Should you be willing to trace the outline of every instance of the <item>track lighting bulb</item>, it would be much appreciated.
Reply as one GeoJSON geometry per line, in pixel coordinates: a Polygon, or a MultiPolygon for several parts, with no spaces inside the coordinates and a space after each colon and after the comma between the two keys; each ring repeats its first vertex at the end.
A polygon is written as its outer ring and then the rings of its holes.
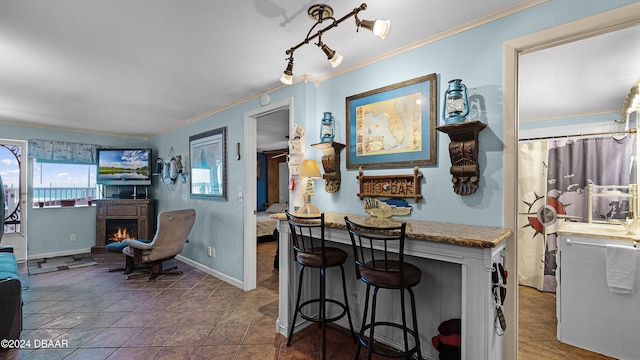
{"type": "Polygon", "coordinates": [[[293,59],[290,59],[284,72],[283,73],[282,77],[280,79],[281,82],[287,85],[291,85],[293,81],[293,59]]]}
{"type": "Polygon", "coordinates": [[[360,21],[359,26],[366,29],[370,30],[375,35],[381,38],[381,39],[385,39],[388,34],[390,27],[390,20],[383,20],[377,19],[379,20],[364,20],[360,21]]]}
{"type": "Polygon", "coordinates": [[[319,42],[318,46],[320,46],[322,50],[327,56],[327,58],[331,64],[334,68],[340,65],[343,59],[343,56],[333,50],[325,44],[319,42]]]}

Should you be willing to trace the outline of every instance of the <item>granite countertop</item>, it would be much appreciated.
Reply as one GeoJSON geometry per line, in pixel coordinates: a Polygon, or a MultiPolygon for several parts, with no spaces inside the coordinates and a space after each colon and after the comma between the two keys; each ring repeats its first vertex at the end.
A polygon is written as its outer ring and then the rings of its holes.
{"type": "MultiPolygon", "coordinates": [[[[343,217],[348,216],[351,221],[364,225],[386,227],[393,226],[397,226],[402,222],[407,222],[406,235],[407,238],[472,247],[489,248],[496,247],[512,235],[511,229],[491,227],[425,221],[397,218],[378,218],[362,215],[346,214],[325,212],[325,227],[345,229],[347,228],[343,217]]],[[[271,217],[280,220],[286,220],[286,216],[283,212],[279,214],[272,214],[271,217]]]]}

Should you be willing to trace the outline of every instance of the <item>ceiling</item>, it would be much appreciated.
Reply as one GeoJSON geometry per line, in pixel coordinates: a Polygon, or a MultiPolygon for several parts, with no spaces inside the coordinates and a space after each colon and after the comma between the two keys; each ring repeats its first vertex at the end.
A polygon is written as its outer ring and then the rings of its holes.
{"type": "MultiPolygon", "coordinates": [[[[0,6],[0,122],[142,137],[150,137],[280,85],[279,79],[286,66],[285,50],[302,41],[313,24],[306,10],[316,1],[284,0],[223,1],[199,0],[182,1],[176,0],[48,0],[45,6],[41,0],[1,0],[0,6]]],[[[522,0],[497,0],[469,1],[464,7],[431,0],[367,0],[368,8],[359,14],[361,19],[389,18],[392,25],[388,37],[383,41],[366,31],[357,32],[353,20],[346,21],[323,36],[323,41],[345,57],[340,68],[332,69],[322,52],[312,44],[296,50],[294,76],[306,74],[318,77],[353,66],[417,42],[425,38],[528,1],[522,0]]],[[[360,1],[325,1],[334,8],[337,19],[360,5],[360,1]]]]}
{"type": "MultiPolygon", "coordinates": [[[[313,24],[306,11],[316,1],[280,0],[227,1],[192,0],[188,2],[173,0],[48,0],[45,7],[41,0],[1,0],[0,8],[0,123],[4,123],[148,138],[198,119],[243,100],[258,96],[281,86],[279,79],[286,65],[285,50],[301,42],[313,24]]],[[[294,77],[306,74],[317,77],[329,76],[414,46],[433,36],[455,29],[464,29],[496,16],[534,4],[538,0],[492,0],[457,2],[426,0],[367,0],[368,8],[359,14],[361,19],[391,19],[391,31],[384,41],[365,31],[357,32],[351,19],[323,35],[323,41],[345,57],[340,68],[332,69],[319,49],[312,44],[296,50],[294,77]]],[[[338,18],[360,5],[360,1],[331,1],[325,1],[334,8],[334,16],[338,18]]],[[[609,79],[628,78],[606,72],[590,71],[579,76],[595,75],[609,79]]],[[[553,76],[553,67],[543,64],[545,70],[536,70],[537,75],[553,76]]],[[[576,90],[575,80],[567,79],[560,88],[576,90]]],[[[543,94],[549,94],[547,83],[540,81],[543,94]]],[[[572,95],[574,91],[567,91],[555,97],[559,99],[572,95]]],[[[602,79],[595,82],[602,92],[611,90],[602,86],[602,79]]],[[[616,84],[616,90],[630,87],[630,83],[616,84]]],[[[523,103],[520,116],[526,117],[527,106],[523,103]]],[[[620,70],[623,66],[617,62],[609,71],[620,70]]],[[[625,95],[616,94],[617,104],[625,95]]],[[[593,58],[580,58],[580,64],[593,58]]],[[[537,99],[540,94],[532,93],[531,98],[537,99]]],[[[536,112],[531,118],[544,117],[536,112]]]]}
{"type": "Polygon", "coordinates": [[[523,55],[519,60],[519,121],[524,122],[532,122],[552,119],[619,111],[631,87],[639,80],[640,71],[640,26],[627,28],[523,55]]]}

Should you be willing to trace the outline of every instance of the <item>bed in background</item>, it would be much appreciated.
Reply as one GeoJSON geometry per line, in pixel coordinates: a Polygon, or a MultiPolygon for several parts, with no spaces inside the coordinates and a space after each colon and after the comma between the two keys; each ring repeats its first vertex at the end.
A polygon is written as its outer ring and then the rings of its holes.
{"type": "Polygon", "coordinates": [[[271,215],[275,213],[283,213],[287,209],[288,205],[279,203],[275,203],[270,206],[263,212],[258,212],[256,219],[256,234],[258,241],[265,241],[274,240],[274,232],[277,226],[277,220],[271,218],[271,215]]]}

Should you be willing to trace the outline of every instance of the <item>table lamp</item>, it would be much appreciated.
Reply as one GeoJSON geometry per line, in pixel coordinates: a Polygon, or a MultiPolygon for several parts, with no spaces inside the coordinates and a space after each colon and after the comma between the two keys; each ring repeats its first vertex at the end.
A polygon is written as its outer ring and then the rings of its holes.
{"type": "Polygon", "coordinates": [[[313,187],[313,179],[321,178],[319,166],[316,160],[304,160],[300,167],[299,177],[302,179],[306,178],[307,180],[305,191],[303,195],[305,196],[305,203],[303,207],[297,212],[300,214],[311,215],[320,213],[317,207],[311,204],[311,196],[315,194],[313,187]]]}

